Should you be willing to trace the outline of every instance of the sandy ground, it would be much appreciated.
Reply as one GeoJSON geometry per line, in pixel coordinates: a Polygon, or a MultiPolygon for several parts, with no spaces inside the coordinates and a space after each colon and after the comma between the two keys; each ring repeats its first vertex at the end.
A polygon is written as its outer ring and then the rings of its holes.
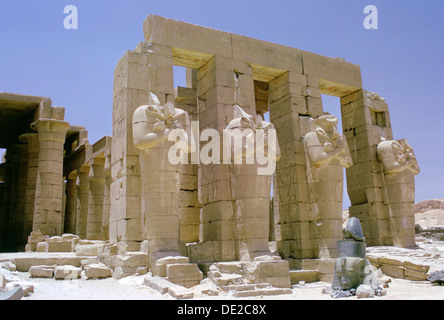
{"type": "MultiPolygon", "coordinates": [[[[5,269],[0,269],[6,278],[13,281],[32,283],[35,291],[22,300],[175,300],[167,294],[163,295],[143,284],[144,276],[133,276],[118,280],[112,278],[100,280],[79,279],[75,280],[60,280],[37,278],[31,278],[28,272],[12,272],[5,269]]],[[[385,296],[370,298],[374,300],[444,300],[444,286],[437,286],[425,281],[410,281],[393,278],[385,296]]],[[[355,296],[342,299],[334,299],[328,294],[322,294],[323,288],[331,286],[325,282],[317,282],[308,284],[292,286],[292,294],[285,295],[243,298],[243,300],[358,300],[355,296]]],[[[205,283],[194,288],[195,296],[194,300],[233,300],[238,299],[224,293],[217,296],[201,295],[201,290],[205,287],[205,283]]]]}

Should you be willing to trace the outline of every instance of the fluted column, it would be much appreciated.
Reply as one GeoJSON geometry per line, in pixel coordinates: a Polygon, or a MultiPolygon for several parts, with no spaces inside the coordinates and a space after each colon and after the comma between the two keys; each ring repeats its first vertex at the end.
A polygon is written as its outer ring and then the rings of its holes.
{"type": "Polygon", "coordinates": [[[47,119],[40,119],[30,126],[38,131],[39,148],[38,171],[36,189],[36,198],[34,212],[33,230],[40,230],[42,234],[52,236],[57,235],[61,235],[62,231],[63,181],[63,153],[67,130],[69,129],[69,123],[61,120],[47,119]]]}

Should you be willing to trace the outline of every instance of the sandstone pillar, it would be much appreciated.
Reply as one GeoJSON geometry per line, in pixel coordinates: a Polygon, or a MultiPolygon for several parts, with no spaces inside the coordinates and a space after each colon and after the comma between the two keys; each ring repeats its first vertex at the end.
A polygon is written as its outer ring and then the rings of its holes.
{"type": "Polygon", "coordinates": [[[2,197],[0,205],[0,250],[5,251],[9,250],[8,245],[8,234],[9,212],[11,184],[11,165],[5,155],[6,162],[1,164],[0,165],[4,173],[3,180],[2,189],[2,197]]]}
{"type": "Polygon", "coordinates": [[[52,236],[62,234],[62,214],[63,210],[62,206],[63,180],[63,153],[67,130],[69,129],[69,123],[60,120],[48,119],[42,119],[32,123],[32,128],[38,130],[39,149],[38,172],[36,190],[36,202],[34,212],[33,230],[40,230],[42,234],[52,236]]]}
{"type": "Polygon", "coordinates": [[[28,147],[28,164],[27,173],[26,192],[24,204],[24,234],[28,235],[31,233],[33,225],[34,208],[35,204],[36,187],[38,171],[39,145],[38,137],[38,133],[29,133],[23,135],[19,137],[20,141],[26,143],[28,147]]]}
{"type": "Polygon", "coordinates": [[[88,179],[90,169],[88,165],[85,165],[77,170],[77,204],[76,223],[75,234],[79,235],[81,238],[86,239],[87,237],[87,221],[88,217],[89,195],[89,187],[90,187],[88,179]]]}
{"type": "Polygon", "coordinates": [[[381,142],[377,148],[378,158],[382,163],[384,170],[384,177],[383,175],[385,203],[389,213],[389,227],[394,246],[403,247],[403,248],[416,247],[415,238],[415,219],[414,214],[415,192],[415,187],[414,176],[419,174],[420,170],[415,156],[413,150],[408,141],[404,140],[389,140],[381,142]]]}
{"type": "Polygon", "coordinates": [[[357,217],[361,222],[367,245],[372,246],[393,245],[393,240],[390,231],[389,212],[384,203],[384,177],[383,169],[377,155],[377,146],[384,140],[392,140],[393,136],[388,107],[385,99],[374,93],[363,90],[359,90],[341,98],[341,109],[343,128],[343,132],[347,139],[353,163],[353,166],[346,170],[348,194],[352,205],[349,210],[351,217],[357,217]]]}
{"type": "Polygon", "coordinates": [[[114,75],[113,124],[113,132],[111,158],[111,200],[109,232],[111,241],[133,241],[140,242],[146,239],[146,233],[142,226],[144,225],[141,214],[141,202],[139,152],[134,145],[132,132],[132,118],[135,111],[138,107],[148,104],[150,91],[156,94],[161,104],[168,102],[174,103],[172,47],[154,44],[141,43],[134,51],[128,51],[117,64],[114,75]]]}
{"type": "Polygon", "coordinates": [[[304,137],[304,146],[306,151],[307,163],[307,174],[310,196],[310,204],[313,217],[314,227],[318,241],[316,248],[318,258],[337,258],[339,254],[337,247],[337,241],[342,240],[342,226],[343,222],[342,213],[343,187],[343,167],[349,168],[352,164],[348,146],[346,138],[338,133],[337,128],[338,119],[330,115],[325,115],[314,119],[310,119],[311,129],[304,137]]]}
{"type": "Polygon", "coordinates": [[[77,172],[73,171],[66,177],[67,182],[66,183],[66,197],[65,216],[64,229],[64,233],[69,233],[76,234],[76,223],[77,201],[77,172]]]}
{"type": "Polygon", "coordinates": [[[103,158],[95,158],[90,162],[89,183],[89,198],[87,222],[87,239],[92,240],[103,240],[103,234],[102,225],[104,201],[105,181],[105,175],[104,171],[105,159],[103,158]]]}
{"type": "Polygon", "coordinates": [[[301,117],[309,115],[315,117],[322,115],[322,107],[318,85],[315,81],[309,81],[309,77],[295,71],[290,71],[271,81],[269,87],[270,119],[276,129],[282,157],[277,165],[274,189],[275,215],[275,236],[279,253],[284,258],[308,259],[317,258],[317,239],[313,216],[310,206],[310,199],[308,189],[306,158],[303,141],[303,135],[307,132],[305,128],[301,128],[301,117]]]}
{"type": "MultiPolygon", "coordinates": [[[[215,129],[222,138],[223,131],[234,118],[234,103],[238,104],[249,114],[256,114],[253,76],[251,67],[246,63],[218,56],[216,56],[198,70],[197,84],[198,107],[200,132],[206,129],[215,129]]],[[[209,262],[216,261],[234,261],[240,259],[237,249],[235,231],[236,225],[234,209],[232,201],[230,172],[228,164],[223,164],[223,153],[221,149],[218,165],[213,161],[199,164],[199,201],[203,206],[201,210],[202,236],[202,241],[211,245],[211,250],[207,250],[208,256],[199,258],[209,262]]],[[[209,142],[201,142],[200,148],[201,152],[208,152],[203,148],[209,142]]]]}
{"type": "Polygon", "coordinates": [[[17,246],[26,242],[26,235],[23,234],[24,212],[24,205],[26,188],[27,162],[27,146],[18,144],[8,148],[7,156],[6,156],[11,165],[11,173],[10,177],[11,179],[9,205],[9,212],[7,226],[8,224],[8,244],[12,249],[16,249],[17,246]]]}
{"type": "Polygon", "coordinates": [[[276,162],[280,156],[279,148],[274,128],[269,122],[264,121],[260,115],[248,115],[239,107],[235,105],[235,118],[226,128],[224,142],[228,147],[228,140],[232,147],[232,162],[230,166],[231,190],[234,212],[236,248],[239,261],[252,261],[259,256],[272,255],[269,248],[269,217],[271,182],[272,176],[276,167],[276,162]],[[236,145],[242,144],[242,148],[240,151],[236,145]],[[262,148],[260,144],[259,139],[262,139],[262,148]],[[243,136],[248,137],[244,140],[243,136]]]}
{"type": "Polygon", "coordinates": [[[109,154],[105,156],[105,169],[104,167],[105,182],[103,208],[103,212],[102,225],[103,235],[104,239],[109,240],[109,230],[110,208],[110,188],[112,180],[111,175],[111,155],[109,154]]]}

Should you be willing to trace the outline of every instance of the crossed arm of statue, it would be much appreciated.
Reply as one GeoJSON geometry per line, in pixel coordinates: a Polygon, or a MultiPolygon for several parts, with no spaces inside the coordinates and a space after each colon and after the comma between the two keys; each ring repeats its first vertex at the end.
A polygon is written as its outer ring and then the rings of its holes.
{"type": "Polygon", "coordinates": [[[173,104],[169,103],[161,105],[158,99],[154,94],[150,93],[153,103],[149,105],[145,105],[138,108],[133,115],[133,141],[136,148],[143,150],[160,147],[171,138],[172,133],[175,142],[177,135],[183,136],[176,145],[188,153],[193,152],[195,147],[194,141],[189,134],[190,124],[188,114],[183,110],[175,108],[173,104]]]}
{"type": "Polygon", "coordinates": [[[402,172],[408,170],[415,175],[419,174],[420,170],[417,161],[416,157],[411,146],[407,140],[403,139],[404,140],[391,140],[382,142],[378,145],[377,150],[378,158],[383,164],[386,174],[393,174],[402,172]]]}

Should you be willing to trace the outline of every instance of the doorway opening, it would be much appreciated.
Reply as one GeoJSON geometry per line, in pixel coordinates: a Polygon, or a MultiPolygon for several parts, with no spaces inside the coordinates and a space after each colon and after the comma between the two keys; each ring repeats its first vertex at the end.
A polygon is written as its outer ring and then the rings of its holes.
{"type": "MultiPolygon", "coordinates": [[[[322,99],[322,103],[324,112],[328,113],[338,118],[338,122],[337,129],[340,134],[343,134],[342,118],[341,111],[340,98],[333,96],[321,94],[322,99]]],[[[344,168],[343,173],[344,176],[343,181],[343,210],[348,210],[351,204],[348,194],[347,187],[346,170],[344,168]]]]}

